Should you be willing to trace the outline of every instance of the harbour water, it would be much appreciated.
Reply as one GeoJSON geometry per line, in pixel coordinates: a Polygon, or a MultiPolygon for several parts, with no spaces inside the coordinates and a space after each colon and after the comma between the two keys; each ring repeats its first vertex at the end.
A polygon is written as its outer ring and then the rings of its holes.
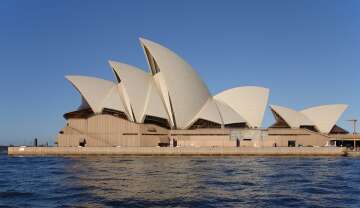
{"type": "Polygon", "coordinates": [[[138,157],[106,156],[62,157],[8,157],[5,149],[1,149],[0,154],[0,207],[353,207],[360,208],[360,158],[350,157],[201,157],[138,157]]]}

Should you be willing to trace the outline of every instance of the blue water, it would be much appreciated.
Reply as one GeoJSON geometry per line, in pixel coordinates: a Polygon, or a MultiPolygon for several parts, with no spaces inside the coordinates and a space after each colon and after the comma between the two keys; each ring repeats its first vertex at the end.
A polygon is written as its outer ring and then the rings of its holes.
{"type": "Polygon", "coordinates": [[[68,157],[8,157],[5,150],[0,152],[0,207],[171,207],[353,207],[360,208],[360,158],[340,157],[171,157],[110,157],[106,156],[68,157]]]}

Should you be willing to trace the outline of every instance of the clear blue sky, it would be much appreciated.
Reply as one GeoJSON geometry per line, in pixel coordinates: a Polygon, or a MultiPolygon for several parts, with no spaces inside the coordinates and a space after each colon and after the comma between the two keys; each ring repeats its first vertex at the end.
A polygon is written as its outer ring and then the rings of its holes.
{"type": "MultiPolygon", "coordinates": [[[[14,144],[29,143],[37,136],[41,142],[48,141],[53,142],[56,134],[64,125],[63,113],[76,109],[80,102],[80,96],[63,77],[69,74],[90,75],[115,80],[107,63],[109,59],[125,62],[147,70],[146,62],[137,38],[144,37],[162,44],[177,52],[195,68],[207,84],[213,94],[234,86],[253,85],[268,87],[271,91],[269,103],[282,105],[297,109],[328,103],[348,103],[350,107],[341,119],[340,124],[349,129],[349,125],[345,120],[349,118],[360,118],[360,1],[356,0],[337,1],[331,0],[307,0],[290,1],[286,0],[212,1],[136,1],[35,1],[10,1],[3,0],[0,4],[0,81],[0,144],[14,144]]],[[[263,125],[268,126],[274,121],[268,109],[266,113],[263,125]]]]}

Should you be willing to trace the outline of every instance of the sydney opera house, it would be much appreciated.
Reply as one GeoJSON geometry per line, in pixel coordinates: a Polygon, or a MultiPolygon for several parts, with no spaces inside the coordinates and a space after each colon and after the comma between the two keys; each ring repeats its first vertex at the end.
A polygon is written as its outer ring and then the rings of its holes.
{"type": "Polygon", "coordinates": [[[255,147],[270,146],[315,146],[336,145],[337,140],[348,132],[336,125],[337,121],[348,106],[342,104],[319,106],[298,111],[279,106],[271,105],[270,108],[276,121],[273,125],[266,129],[261,127],[265,111],[268,103],[269,89],[261,87],[247,86],[229,89],[212,96],[206,85],[191,66],[175,53],[167,48],[157,43],[141,38],[140,42],[150,70],[146,71],[127,64],[109,60],[110,67],[114,74],[115,82],[92,77],[82,76],[65,76],[80,94],[82,101],[80,106],[74,111],[64,114],[66,125],[59,133],[57,137],[57,145],[61,147],[95,146],[100,147],[172,147],[232,147],[251,146],[255,147]]]}

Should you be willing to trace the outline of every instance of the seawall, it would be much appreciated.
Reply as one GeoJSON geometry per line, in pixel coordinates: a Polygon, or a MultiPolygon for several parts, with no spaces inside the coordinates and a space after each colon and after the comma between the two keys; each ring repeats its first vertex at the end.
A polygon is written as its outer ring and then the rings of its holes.
{"type": "Polygon", "coordinates": [[[280,156],[347,156],[346,148],[334,147],[265,147],[261,148],[251,147],[242,147],[238,148],[234,147],[177,147],[178,148],[168,147],[163,148],[159,147],[8,147],[8,155],[84,155],[128,155],[151,156],[163,155],[164,156],[194,156],[198,155],[209,156],[280,156]]]}
{"type": "Polygon", "coordinates": [[[354,157],[360,157],[360,151],[348,151],[347,154],[347,156],[354,157]]]}

